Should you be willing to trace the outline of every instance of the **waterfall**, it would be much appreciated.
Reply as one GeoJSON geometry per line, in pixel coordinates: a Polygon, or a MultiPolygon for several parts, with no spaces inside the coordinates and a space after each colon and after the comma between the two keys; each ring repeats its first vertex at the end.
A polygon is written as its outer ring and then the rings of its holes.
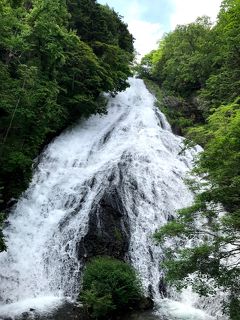
{"type": "MultiPolygon", "coordinates": [[[[23,195],[10,215],[4,233],[7,241],[8,251],[0,254],[0,316],[14,316],[21,312],[30,308],[48,309],[55,306],[67,297],[75,300],[79,292],[81,270],[86,259],[99,252],[116,254],[130,262],[139,273],[145,293],[152,296],[156,302],[161,300],[162,282],[163,275],[159,265],[162,255],[161,248],[153,242],[152,237],[155,230],[172,218],[175,211],[192,203],[192,195],[184,183],[184,178],[192,167],[193,157],[200,151],[198,147],[187,150],[184,154],[180,154],[183,138],[173,134],[165,117],[154,105],[155,99],[147,90],[142,80],[130,79],[130,88],[114,97],[109,97],[108,110],[107,115],[95,115],[86,120],[82,120],[78,125],[62,134],[49,145],[39,158],[32,181],[28,189],[23,195]],[[121,236],[121,243],[114,242],[114,232],[121,236]]],[[[196,317],[178,319],[206,319],[193,312],[196,317]]]]}

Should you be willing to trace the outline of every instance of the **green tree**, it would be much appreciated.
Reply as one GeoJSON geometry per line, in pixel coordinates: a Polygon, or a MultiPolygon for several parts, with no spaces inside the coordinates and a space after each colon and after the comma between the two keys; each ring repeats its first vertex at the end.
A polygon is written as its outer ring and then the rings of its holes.
{"type": "Polygon", "coordinates": [[[92,317],[97,319],[101,317],[105,319],[116,312],[126,312],[131,307],[132,307],[141,300],[142,294],[140,284],[134,269],[126,263],[109,257],[100,257],[92,260],[86,267],[83,277],[83,286],[80,295],[80,299],[92,317]]]}
{"type": "MultiPolygon", "coordinates": [[[[211,23],[207,17],[206,17],[196,19],[196,22],[186,25],[177,26],[175,30],[165,35],[163,40],[160,42],[158,50],[154,51],[150,54],[151,64],[150,66],[152,78],[156,80],[162,87],[162,88],[185,97],[191,96],[193,92],[202,88],[211,71],[211,66],[213,45],[211,41],[211,23]]],[[[143,63],[145,62],[146,58],[143,58],[143,63]]]]}
{"type": "Polygon", "coordinates": [[[215,67],[214,72],[212,72],[206,83],[204,90],[200,94],[203,101],[208,108],[213,106],[216,107],[223,103],[229,103],[235,99],[236,97],[240,95],[240,24],[240,4],[238,0],[227,0],[222,2],[221,9],[218,16],[218,21],[212,32],[214,33],[217,45],[214,54],[214,60],[213,60],[215,67]]]}
{"type": "Polygon", "coordinates": [[[130,74],[130,64],[133,59],[133,37],[129,32],[126,25],[122,20],[121,16],[107,6],[100,5],[93,0],[86,0],[82,1],[76,0],[67,0],[69,11],[71,14],[70,25],[74,28],[81,39],[86,42],[93,50],[102,66],[107,72],[110,75],[108,85],[106,89],[108,91],[115,92],[123,90],[128,86],[126,81],[130,74]]]}
{"type": "Polygon", "coordinates": [[[122,21],[122,17],[107,5],[103,5],[99,4],[94,0],[67,0],[68,9],[71,14],[70,25],[73,29],[76,29],[77,33],[83,41],[85,41],[91,46],[95,41],[100,42],[111,45],[115,45],[123,50],[133,54],[134,49],[133,44],[133,36],[129,32],[126,24],[122,21]]]}

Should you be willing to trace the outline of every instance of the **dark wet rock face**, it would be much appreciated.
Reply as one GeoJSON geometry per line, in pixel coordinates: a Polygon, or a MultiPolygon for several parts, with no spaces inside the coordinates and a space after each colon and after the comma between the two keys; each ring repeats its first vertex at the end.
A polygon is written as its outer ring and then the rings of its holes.
{"type": "MultiPolygon", "coordinates": [[[[61,306],[51,313],[44,314],[40,314],[36,311],[32,309],[31,309],[27,312],[22,313],[19,317],[15,318],[14,320],[89,320],[89,318],[86,314],[81,306],[77,304],[70,303],[66,303],[61,306]]],[[[5,318],[2,320],[13,320],[12,318],[5,318]]]]}
{"type": "Polygon", "coordinates": [[[183,98],[179,98],[174,96],[167,96],[167,95],[163,97],[162,104],[164,107],[168,109],[167,113],[170,120],[171,125],[173,133],[182,136],[184,132],[182,124],[178,120],[178,118],[182,117],[186,119],[191,119],[193,123],[197,124],[202,123],[204,121],[202,109],[201,105],[199,101],[196,97],[194,97],[184,100],[183,98]]]}
{"type": "Polygon", "coordinates": [[[125,256],[128,250],[130,234],[129,227],[128,218],[126,214],[123,202],[120,194],[116,186],[109,189],[111,190],[106,190],[99,201],[93,205],[89,215],[89,227],[86,236],[82,239],[78,245],[78,251],[79,259],[87,260],[95,256],[106,255],[120,259],[124,259],[125,256]]]}
{"type": "Polygon", "coordinates": [[[171,320],[169,319],[168,319],[164,316],[156,315],[152,312],[150,311],[147,311],[143,312],[139,312],[128,314],[124,316],[121,316],[117,319],[115,320],[171,320]]]}
{"type": "Polygon", "coordinates": [[[159,282],[159,291],[164,299],[165,298],[168,296],[167,288],[167,285],[163,277],[162,277],[159,282]]]}

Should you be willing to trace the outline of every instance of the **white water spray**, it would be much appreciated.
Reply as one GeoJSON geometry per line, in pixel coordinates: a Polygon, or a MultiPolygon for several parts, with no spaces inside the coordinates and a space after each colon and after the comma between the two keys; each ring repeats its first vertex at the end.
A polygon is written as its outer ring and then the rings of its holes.
{"type": "MultiPolygon", "coordinates": [[[[192,167],[193,157],[200,149],[187,150],[184,155],[179,155],[183,139],[173,134],[163,114],[154,107],[155,99],[147,90],[142,80],[130,79],[130,88],[113,98],[109,98],[108,115],[95,115],[58,137],[42,154],[31,184],[8,219],[8,226],[5,230],[8,252],[0,254],[0,316],[13,316],[34,306],[36,310],[48,309],[65,297],[76,298],[79,290],[79,277],[82,265],[79,261],[76,243],[87,234],[89,215],[93,202],[97,201],[110,184],[121,185],[121,196],[124,201],[125,213],[128,217],[131,237],[128,258],[139,273],[146,293],[151,293],[156,301],[161,301],[159,286],[162,275],[159,265],[162,255],[161,249],[153,243],[152,236],[155,230],[172,218],[174,211],[190,204],[193,198],[184,182],[185,175],[192,167]]],[[[172,313],[172,319],[203,319],[201,312],[191,307],[191,303],[185,304],[185,315],[181,314],[179,305],[175,308],[168,300],[169,320],[172,313]]]]}

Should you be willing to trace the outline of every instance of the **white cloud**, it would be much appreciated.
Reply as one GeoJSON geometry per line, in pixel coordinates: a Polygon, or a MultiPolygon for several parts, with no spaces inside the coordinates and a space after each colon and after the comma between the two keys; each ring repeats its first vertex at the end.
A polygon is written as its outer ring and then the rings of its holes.
{"type": "Polygon", "coordinates": [[[197,17],[204,15],[210,16],[214,22],[220,7],[221,0],[167,0],[166,1],[158,0],[152,2],[148,0],[98,0],[102,3],[109,3],[109,5],[114,7],[120,14],[124,16],[124,21],[128,22],[129,29],[135,39],[135,46],[136,50],[140,55],[139,59],[147,53],[156,48],[157,48],[157,43],[162,37],[164,32],[167,32],[174,29],[177,24],[186,24],[195,21],[197,17]],[[165,19],[163,19],[166,23],[167,17],[169,20],[169,24],[164,26],[160,23],[152,22],[151,12],[156,14],[156,10],[159,10],[159,16],[165,13],[165,19]],[[167,1],[171,4],[171,11],[163,7],[167,1]],[[152,10],[148,10],[150,6],[152,10]]]}
{"type": "Polygon", "coordinates": [[[215,21],[220,8],[221,0],[171,0],[173,3],[175,9],[170,18],[170,23],[172,31],[178,24],[185,24],[190,23],[196,20],[197,17],[205,15],[209,16],[212,20],[213,21],[215,21]]]}
{"type": "Polygon", "coordinates": [[[143,20],[142,17],[144,13],[147,8],[141,4],[136,0],[135,1],[131,1],[127,7],[125,18],[124,20],[128,23],[129,30],[133,35],[135,39],[135,43],[134,43],[136,51],[139,53],[139,59],[146,54],[157,47],[157,43],[161,38],[163,34],[163,29],[160,23],[153,23],[143,20]]]}
{"type": "MultiPolygon", "coordinates": [[[[107,3],[115,8],[120,14],[124,16],[124,21],[128,24],[129,30],[133,35],[135,39],[134,46],[138,54],[139,54],[138,59],[139,60],[146,54],[157,47],[157,42],[162,38],[163,32],[163,26],[159,23],[155,23],[148,21],[142,17],[146,16],[146,12],[149,12],[149,7],[152,4],[147,1],[135,0],[121,0],[123,1],[115,0],[99,0],[100,3],[107,3]]],[[[149,18],[151,21],[151,16],[149,18]]]]}
{"type": "Polygon", "coordinates": [[[160,24],[147,22],[139,19],[140,20],[132,20],[128,23],[130,32],[132,33],[136,40],[135,41],[135,48],[138,53],[139,53],[140,57],[140,58],[151,51],[152,50],[157,48],[157,44],[158,40],[160,40],[163,34],[163,30],[160,24]]]}

